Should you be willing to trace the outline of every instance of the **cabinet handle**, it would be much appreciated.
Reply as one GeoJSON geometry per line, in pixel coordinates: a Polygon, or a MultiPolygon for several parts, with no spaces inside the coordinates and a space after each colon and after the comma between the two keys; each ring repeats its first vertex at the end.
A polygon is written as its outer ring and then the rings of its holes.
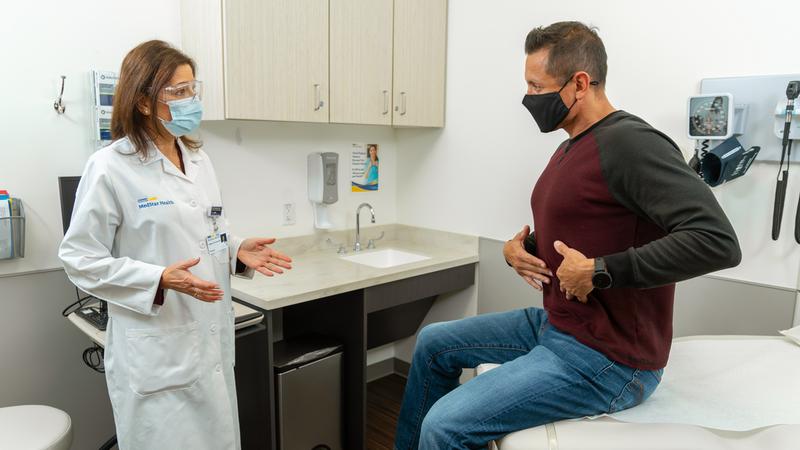
{"type": "Polygon", "coordinates": [[[388,90],[383,90],[384,104],[384,109],[382,114],[386,116],[389,112],[389,101],[388,90]]]}
{"type": "Polygon", "coordinates": [[[322,101],[321,96],[321,91],[320,84],[314,84],[315,92],[314,107],[314,111],[319,111],[324,105],[324,101],[322,101]]]}
{"type": "Polygon", "coordinates": [[[400,115],[402,116],[406,115],[407,110],[406,107],[406,92],[402,92],[400,93],[401,97],[401,108],[400,115]]]}

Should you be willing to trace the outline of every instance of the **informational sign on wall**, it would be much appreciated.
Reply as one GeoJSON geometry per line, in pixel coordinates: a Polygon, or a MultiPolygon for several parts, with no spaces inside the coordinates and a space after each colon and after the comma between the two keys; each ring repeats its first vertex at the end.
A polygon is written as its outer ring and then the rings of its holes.
{"type": "Polygon", "coordinates": [[[380,161],[378,144],[353,144],[351,156],[351,188],[352,192],[372,192],[379,190],[379,171],[380,161]]]}
{"type": "Polygon", "coordinates": [[[114,94],[118,80],[118,76],[115,72],[109,71],[92,70],[91,73],[92,84],[94,116],[94,136],[96,148],[101,148],[111,143],[111,120],[113,108],[113,102],[114,94]]]}

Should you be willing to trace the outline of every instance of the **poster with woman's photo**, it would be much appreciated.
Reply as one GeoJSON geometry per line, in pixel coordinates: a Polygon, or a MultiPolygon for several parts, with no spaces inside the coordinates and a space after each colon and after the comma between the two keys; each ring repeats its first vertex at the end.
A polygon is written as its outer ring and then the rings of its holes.
{"type": "Polygon", "coordinates": [[[352,192],[366,192],[377,191],[379,188],[379,144],[353,144],[351,160],[351,188],[352,192]]]}

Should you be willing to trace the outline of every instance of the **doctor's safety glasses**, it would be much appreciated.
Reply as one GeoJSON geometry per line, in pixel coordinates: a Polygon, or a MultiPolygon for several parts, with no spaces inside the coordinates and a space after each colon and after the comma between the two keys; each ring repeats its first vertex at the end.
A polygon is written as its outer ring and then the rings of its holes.
{"type": "Polygon", "coordinates": [[[193,99],[202,100],[203,83],[199,79],[190,81],[171,86],[167,86],[162,89],[158,96],[159,101],[166,103],[167,102],[177,100],[193,99]]]}

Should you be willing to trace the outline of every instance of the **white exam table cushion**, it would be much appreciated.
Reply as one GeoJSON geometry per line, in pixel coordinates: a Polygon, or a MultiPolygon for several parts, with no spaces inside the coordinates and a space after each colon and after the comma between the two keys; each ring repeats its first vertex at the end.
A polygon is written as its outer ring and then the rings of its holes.
{"type": "Polygon", "coordinates": [[[775,336],[697,336],[675,339],[661,383],[649,399],[637,407],[615,413],[611,417],[624,422],[685,424],[730,431],[747,431],[777,425],[800,423],[800,348],[787,338],[775,336]]]}
{"type": "MultiPolygon", "coordinates": [[[[675,339],[662,383],[648,400],[635,408],[598,418],[563,421],[513,433],[498,442],[499,450],[570,449],[649,449],[741,449],[761,448],[768,449],[800,449],[800,362],[800,350],[788,338],[753,336],[696,336],[675,339]]],[[[477,375],[498,365],[487,364],[477,367],[477,375]]]]}
{"type": "Polygon", "coordinates": [[[496,450],[690,450],[797,450],[800,437],[800,425],[780,425],[756,430],[737,432],[710,429],[694,425],[674,424],[652,424],[619,422],[609,417],[602,417],[594,420],[574,420],[562,421],[509,434],[497,442],[496,450]]]}

